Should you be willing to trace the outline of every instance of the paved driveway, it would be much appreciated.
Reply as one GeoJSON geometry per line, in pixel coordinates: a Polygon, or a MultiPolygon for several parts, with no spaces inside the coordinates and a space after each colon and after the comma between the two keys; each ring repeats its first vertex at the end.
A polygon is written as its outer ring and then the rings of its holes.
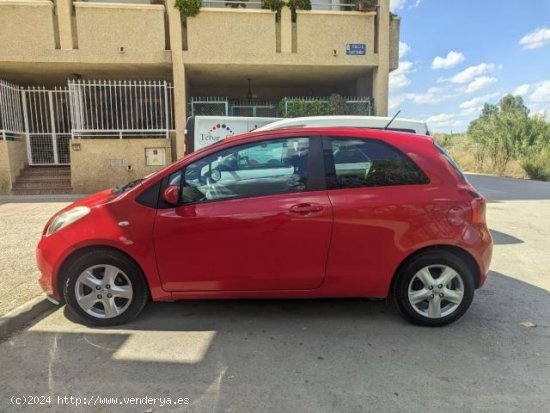
{"type": "Polygon", "coordinates": [[[42,292],[37,283],[38,273],[35,262],[35,248],[45,224],[50,217],[69,202],[68,197],[45,197],[41,196],[29,197],[9,197],[1,196],[0,201],[0,259],[0,316],[37,296],[42,292]]]}
{"type": "Polygon", "coordinates": [[[550,184],[473,176],[470,180],[491,199],[488,216],[496,243],[493,271],[485,288],[477,291],[474,303],[465,317],[451,326],[435,329],[415,327],[405,322],[386,303],[363,300],[180,302],[149,305],[139,319],[123,328],[101,329],[87,328],[73,322],[61,308],[25,331],[0,344],[0,411],[16,411],[9,401],[12,395],[53,395],[49,411],[139,412],[154,411],[227,412],[351,412],[378,411],[515,412],[519,411],[546,412],[550,403],[550,255],[547,250],[550,231],[550,184]],[[141,397],[145,396],[189,399],[189,403],[178,406],[129,405],[122,397],[141,397]],[[90,407],[60,406],[58,396],[71,396],[102,404],[90,407]],[[97,397],[118,397],[114,407],[97,397]],[[519,323],[533,321],[538,327],[526,328],[519,323]]]}

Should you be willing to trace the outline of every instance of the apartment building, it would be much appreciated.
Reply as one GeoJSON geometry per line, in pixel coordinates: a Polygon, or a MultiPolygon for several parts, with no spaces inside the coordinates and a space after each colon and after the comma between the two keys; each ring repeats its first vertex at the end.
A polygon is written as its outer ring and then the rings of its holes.
{"type": "Polygon", "coordinates": [[[388,0],[383,0],[361,12],[348,0],[312,0],[312,10],[291,10],[285,6],[278,11],[262,8],[262,1],[204,0],[197,16],[183,18],[172,0],[121,0],[117,2],[62,0],[0,0],[0,193],[90,192],[141,177],[182,156],[184,152],[186,118],[191,115],[204,114],[247,116],[274,116],[282,99],[293,97],[323,99],[334,93],[354,99],[369,98],[377,115],[387,115],[389,73],[398,66],[399,18],[390,13],[388,0]]]}

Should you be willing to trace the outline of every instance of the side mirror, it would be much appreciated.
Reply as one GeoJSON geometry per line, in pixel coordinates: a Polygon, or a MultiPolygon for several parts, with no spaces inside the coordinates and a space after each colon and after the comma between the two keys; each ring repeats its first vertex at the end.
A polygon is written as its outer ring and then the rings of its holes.
{"type": "Polygon", "coordinates": [[[177,185],[168,185],[163,192],[162,197],[165,202],[171,205],[177,205],[181,202],[179,202],[180,195],[180,187],[177,185]]]}

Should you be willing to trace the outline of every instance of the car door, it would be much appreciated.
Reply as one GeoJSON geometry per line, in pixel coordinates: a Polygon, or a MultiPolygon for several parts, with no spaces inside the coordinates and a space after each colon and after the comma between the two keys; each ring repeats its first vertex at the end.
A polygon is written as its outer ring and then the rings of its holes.
{"type": "Polygon", "coordinates": [[[317,288],[323,282],[332,226],[332,208],[326,193],[318,182],[322,172],[321,139],[294,137],[240,144],[205,156],[172,175],[169,180],[180,185],[181,206],[158,209],[154,232],[155,246],[159,272],[165,291],[243,291],[266,290],[304,290],[317,288]],[[314,149],[319,160],[315,162],[314,149]]]}
{"type": "Polygon", "coordinates": [[[414,162],[393,146],[375,139],[330,137],[324,140],[324,156],[326,168],[326,183],[330,200],[333,207],[334,221],[332,240],[327,265],[327,278],[345,282],[349,290],[365,296],[382,297],[386,295],[388,282],[407,249],[418,240],[410,238],[410,234],[419,234],[426,225],[432,225],[425,204],[430,197],[429,179],[414,162]],[[419,231],[410,231],[418,227],[419,231]]]}

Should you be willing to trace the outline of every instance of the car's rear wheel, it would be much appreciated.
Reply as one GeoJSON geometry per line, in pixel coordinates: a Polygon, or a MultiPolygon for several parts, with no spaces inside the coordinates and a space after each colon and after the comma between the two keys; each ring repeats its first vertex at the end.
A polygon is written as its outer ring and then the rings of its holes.
{"type": "Polygon", "coordinates": [[[64,290],[64,296],[69,309],[87,323],[102,326],[109,326],[124,323],[135,317],[140,313],[147,301],[148,297],[147,285],[141,270],[130,258],[113,250],[105,249],[99,249],[86,253],[75,260],[68,269],[64,290]]]}
{"type": "Polygon", "coordinates": [[[395,303],[403,315],[414,323],[426,326],[442,326],[455,321],[464,315],[473,300],[475,286],[474,277],[470,268],[462,258],[448,251],[429,251],[414,257],[403,266],[398,273],[393,293],[395,303]]]}

